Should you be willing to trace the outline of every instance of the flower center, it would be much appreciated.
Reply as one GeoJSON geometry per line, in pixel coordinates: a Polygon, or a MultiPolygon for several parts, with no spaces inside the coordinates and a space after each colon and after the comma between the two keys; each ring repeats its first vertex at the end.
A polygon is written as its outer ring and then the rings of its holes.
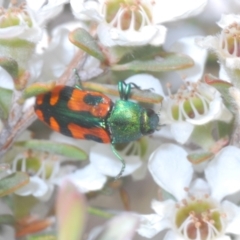
{"type": "Polygon", "coordinates": [[[116,149],[120,152],[121,152],[122,155],[129,156],[133,155],[136,156],[144,157],[147,151],[148,147],[148,142],[146,138],[147,137],[142,137],[137,141],[131,142],[127,144],[118,144],[116,145],[116,149]]]}
{"type": "Polygon", "coordinates": [[[169,113],[172,117],[175,120],[180,121],[184,121],[185,119],[192,118],[196,118],[200,115],[204,115],[209,109],[209,104],[211,100],[212,96],[210,95],[208,96],[205,91],[203,91],[205,87],[203,83],[188,83],[184,86],[183,86],[173,95],[169,92],[171,108],[168,108],[170,112],[169,113]]]}
{"type": "Polygon", "coordinates": [[[1,7],[0,10],[0,28],[5,28],[13,26],[22,25],[26,25],[29,27],[33,26],[32,25],[32,22],[30,17],[25,9],[25,5],[22,5],[18,7],[13,7],[6,9],[5,9],[1,7]]]}
{"type": "Polygon", "coordinates": [[[133,30],[137,31],[141,30],[141,28],[147,25],[150,25],[152,20],[150,7],[151,7],[155,4],[154,1],[148,4],[144,3],[144,5],[141,0],[107,0],[104,5],[103,8],[103,14],[105,17],[106,22],[110,24],[112,26],[122,30],[133,30]]]}
{"type": "Polygon", "coordinates": [[[175,222],[177,229],[178,233],[184,236],[184,239],[209,240],[215,239],[221,235],[225,227],[225,214],[222,213],[217,204],[207,197],[202,199],[192,197],[192,198],[187,200],[183,200],[181,205],[177,204],[177,211],[175,217],[175,222]]]}
{"type": "Polygon", "coordinates": [[[226,28],[222,30],[221,35],[220,42],[220,46],[221,48],[225,53],[234,57],[240,57],[240,25],[236,22],[234,22],[226,28]]]}
{"type": "Polygon", "coordinates": [[[50,180],[55,177],[55,176],[59,169],[59,165],[58,161],[54,161],[54,159],[52,159],[47,155],[41,155],[35,154],[30,151],[27,151],[26,153],[16,157],[13,161],[12,168],[13,171],[22,171],[26,172],[31,176],[37,176],[43,179],[44,180],[50,180]]]}

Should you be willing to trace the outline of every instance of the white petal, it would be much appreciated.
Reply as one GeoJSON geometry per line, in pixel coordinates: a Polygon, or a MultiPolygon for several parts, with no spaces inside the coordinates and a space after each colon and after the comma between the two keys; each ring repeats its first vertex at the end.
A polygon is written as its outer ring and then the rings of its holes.
{"type": "Polygon", "coordinates": [[[185,239],[174,232],[172,231],[168,231],[163,239],[164,240],[185,240],[185,239]]]}
{"type": "Polygon", "coordinates": [[[189,194],[200,198],[201,197],[205,196],[206,194],[209,195],[210,195],[211,191],[210,192],[210,188],[207,182],[202,179],[198,178],[199,179],[194,180],[190,187],[189,192],[189,194]]]}
{"type": "Polygon", "coordinates": [[[161,29],[159,29],[153,26],[147,26],[142,28],[141,31],[137,31],[127,30],[123,31],[116,28],[114,28],[107,24],[103,22],[99,24],[97,31],[100,42],[105,46],[111,47],[114,46],[118,45],[123,46],[138,46],[145,45],[151,42],[151,41],[158,33],[161,29]]]}
{"type": "Polygon", "coordinates": [[[220,27],[224,29],[225,28],[229,27],[229,25],[232,25],[230,24],[237,22],[235,23],[240,23],[240,17],[239,15],[231,14],[223,14],[221,17],[220,21],[217,22],[217,23],[220,27]]]}
{"type": "MultiPolygon", "coordinates": [[[[83,11],[84,7],[83,5],[84,1],[85,0],[70,0],[70,4],[72,9],[73,9],[73,11],[77,13],[78,12],[79,12],[83,11]]],[[[91,2],[93,1],[88,1],[91,2]]]]}
{"type": "Polygon", "coordinates": [[[208,182],[212,190],[212,197],[218,200],[220,200],[227,195],[232,194],[240,190],[240,150],[236,147],[231,146],[227,146],[221,150],[219,154],[211,161],[205,170],[205,175],[208,182]]]}
{"type": "Polygon", "coordinates": [[[29,8],[33,9],[31,10],[37,11],[45,4],[46,0],[40,0],[36,1],[32,0],[26,0],[26,2],[29,8]]]}
{"type": "Polygon", "coordinates": [[[231,57],[228,57],[225,59],[226,63],[226,67],[232,69],[237,69],[235,68],[239,69],[240,67],[240,58],[238,57],[233,57],[235,58],[231,57]]]}
{"type": "Polygon", "coordinates": [[[223,210],[224,208],[224,212],[226,215],[228,224],[227,225],[226,231],[227,233],[238,234],[239,236],[240,232],[240,227],[239,229],[240,223],[240,207],[228,201],[224,201],[222,204],[223,210]]]}
{"type": "Polygon", "coordinates": [[[182,144],[186,143],[191,135],[194,129],[194,125],[190,123],[186,122],[175,122],[171,124],[170,129],[171,133],[176,141],[182,144]]]}
{"type": "Polygon", "coordinates": [[[220,237],[218,237],[217,240],[232,240],[232,238],[226,235],[220,237]]]}
{"type": "Polygon", "coordinates": [[[159,46],[165,43],[167,31],[167,28],[165,26],[161,25],[157,25],[155,26],[158,30],[154,37],[153,38],[149,43],[150,44],[155,46],[159,46]]]}
{"type": "Polygon", "coordinates": [[[154,179],[157,184],[168,192],[172,194],[179,200],[183,199],[186,195],[186,192],[184,190],[185,187],[188,187],[191,180],[192,179],[193,169],[190,163],[186,158],[187,152],[182,148],[176,145],[172,144],[163,144],[152,154],[150,158],[148,167],[154,179]]]}
{"type": "Polygon", "coordinates": [[[151,214],[149,215],[141,215],[140,218],[140,225],[137,231],[140,235],[145,237],[147,238],[151,238],[155,236],[158,233],[168,227],[168,224],[163,218],[156,214],[151,214]]]}
{"type": "Polygon", "coordinates": [[[43,180],[38,177],[30,177],[30,182],[26,185],[14,192],[17,194],[23,196],[34,195],[32,196],[38,197],[42,196],[46,194],[48,190],[48,188],[47,184],[43,180]]]}
{"type": "Polygon", "coordinates": [[[226,71],[224,66],[221,64],[220,63],[219,77],[220,79],[225,81],[231,83],[231,78],[226,71]]]}
{"type": "Polygon", "coordinates": [[[79,188],[81,192],[86,193],[84,192],[94,191],[102,189],[105,184],[107,180],[107,177],[99,172],[92,164],[89,164],[89,165],[79,170],[78,170],[72,174],[67,176],[67,180],[68,179],[78,188],[79,188]]]}
{"type": "Polygon", "coordinates": [[[1,66],[0,69],[0,87],[12,90],[14,89],[14,83],[12,78],[8,72],[4,69],[1,66]]]}
{"type": "Polygon", "coordinates": [[[155,77],[149,74],[137,74],[130,77],[125,80],[126,83],[133,83],[137,85],[140,89],[145,90],[150,90],[157,94],[164,95],[162,87],[160,81],[155,77]]]}
{"type": "Polygon", "coordinates": [[[217,48],[216,46],[220,45],[219,44],[219,38],[215,36],[209,36],[205,37],[200,37],[196,39],[196,43],[199,44],[197,45],[203,48],[209,49],[213,49],[213,50],[217,48]]]}
{"type": "Polygon", "coordinates": [[[186,37],[179,40],[175,43],[173,45],[170,49],[172,51],[188,55],[189,56],[194,60],[194,66],[190,68],[188,68],[184,70],[178,70],[177,72],[184,81],[195,82],[199,81],[202,77],[202,75],[204,71],[205,64],[207,56],[207,50],[199,47],[195,42],[196,36],[192,36],[190,37],[186,37]]]}
{"type": "Polygon", "coordinates": [[[180,19],[190,17],[199,14],[204,8],[206,6],[207,0],[194,0],[196,1],[188,0],[177,0],[179,1],[173,0],[169,0],[167,1],[155,1],[155,4],[153,8],[153,21],[156,23],[160,23],[168,21],[174,21],[180,19]]]}
{"type": "Polygon", "coordinates": [[[175,206],[176,202],[171,199],[168,199],[168,200],[160,202],[161,201],[153,200],[151,206],[154,211],[160,216],[164,218],[169,218],[173,214],[175,210],[175,206]]]}
{"type": "MultiPolygon", "coordinates": [[[[89,154],[90,161],[99,172],[105,175],[113,177],[116,177],[119,173],[122,167],[122,164],[112,151],[111,146],[109,145],[101,144],[97,144],[91,148],[90,155],[89,154]]],[[[122,156],[126,163],[126,167],[122,175],[123,176],[129,175],[132,173],[142,165],[140,157],[136,156],[122,156]]],[[[118,154],[121,155],[121,153],[118,154]]]]}
{"type": "Polygon", "coordinates": [[[33,195],[41,201],[44,202],[49,201],[49,200],[51,197],[53,193],[54,189],[54,185],[50,184],[52,185],[48,184],[48,188],[47,192],[43,193],[45,194],[39,194],[38,192],[38,195],[35,194],[33,195]]]}
{"type": "Polygon", "coordinates": [[[147,167],[147,163],[144,161],[143,161],[141,166],[134,172],[132,173],[132,177],[134,181],[137,181],[145,179],[147,172],[148,174],[147,167]]]}

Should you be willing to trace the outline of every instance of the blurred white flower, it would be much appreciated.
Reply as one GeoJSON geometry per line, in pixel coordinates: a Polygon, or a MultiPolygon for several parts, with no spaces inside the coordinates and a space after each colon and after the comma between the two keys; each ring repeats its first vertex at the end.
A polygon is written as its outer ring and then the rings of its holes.
{"type": "Polygon", "coordinates": [[[209,49],[215,52],[220,60],[221,63],[226,67],[230,69],[239,69],[240,67],[240,57],[239,48],[240,40],[239,36],[240,28],[240,15],[228,14],[224,15],[223,14],[219,22],[217,22],[218,26],[222,28],[220,35],[216,36],[210,36],[203,38],[197,40],[197,41],[199,45],[200,46],[204,48],[209,49]]]}
{"type": "Polygon", "coordinates": [[[22,5],[18,7],[16,6],[12,6],[7,9],[1,8],[0,21],[0,38],[3,39],[9,39],[16,38],[25,40],[36,43],[37,42],[41,39],[42,31],[32,10],[30,9],[25,5],[22,5]]]}
{"type": "Polygon", "coordinates": [[[48,81],[53,80],[59,77],[66,69],[66,68],[78,50],[78,48],[71,43],[68,38],[69,32],[77,28],[82,26],[81,24],[74,22],[70,22],[58,26],[54,28],[51,34],[51,42],[49,42],[47,47],[42,52],[41,56],[38,57],[35,62],[32,63],[32,68],[34,71],[34,67],[42,71],[37,71],[38,74],[34,73],[36,81],[36,77],[39,81],[48,81]]]}
{"type": "Polygon", "coordinates": [[[152,201],[152,207],[157,214],[145,215],[141,215],[141,225],[138,231],[140,235],[151,238],[164,229],[169,229],[163,240],[173,240],[196,239],[196,240],[213,239],[230,240],[226,233],[240,234],[239,223],[240,225],[240,208],[234,204],[226,200],[222,201],[223,198],[240,190],[240,149],[230,146],[226,147],[220,151],[212,161],[208,165],[205,170],[205,177],[207,181],[201,179],[197,179],[190,184],[192,179],[193,171],[191,164],[187,159],[187,152],[180,147],[172,144],[164,144],[153,153],[149,161],[149,169],[155,181],[159,186],[173,195],[176,199],[175,201],[171,199],[163,201],[152,201]]]}
{"type": "MultiPolygon", "coordinates": [[[[112,177],[115,178],[119,173],[122,167],[122,163],[120,161],[115,155],[112,150],[110,145],[102,144],[96,144],[91,148],[89,156],[90,164],[81,169],[80,169],[73,173],[68,175],[66,178],[69,180],[83,192],[96,191],[102,189],[107,181],[108,177],[112,177]]],[[[141,159],[140,152],[142,150],[138,148],[138,144],[136,142],[132,142],[127,145],[121,150],[118,150],[119,155],[123,158],[126,163],[126,166],[124,171],[122,177],[133,174],[141,165],[141,159]]]]}
{"type": "Polygon", "coordinates": [[[171,93],[169,87],[169,96],[165,97],[162,104],[161,119],[162,124],[170,124],[171,132],[176,140],[181,143],[185,143],[189,138],[194,128],[194,125],[202,125],[214,120],[221,120],[227,122],[231,120],[233,116],[229,110],[225,106],[221,94],[214,88],[207,84],[202,82],[194,83],[187,82],[184,87],[184,85],[174,94],[171,93]]]}
{"type": "MultiPolygon", "coordinates": [[[[63,178],[61,178],[55,183],[60,184],[64,181],[65,177],[69,180],[83,192],[96,191],[102,189],[107,181],[108,177],[116,177],[119,173],[122,167],[122,163],[120,161],[115,155],[112,150],[111,146],[108,144],[102,144],[96,143],[92,141],[86,140],[78,140],[68,137],[66,137],[58,133],[53,133],[50,138],[52,140],[73,145],[74,145],[82,149],[89,154],[89,159],[90,163],[84,167],[79,169],[74,172],[67,175],[63,178]]],[[[138,142],[132,142],[122,148],[117,150],[120,156],[124,159],[126,163],[126,167],[122,175],[123,176],[131,175],[133,173],[141,166],[141,154],[143,150],[139,147],[142,145],[138,142]]]]}
{"type": "Polygon", "coordinates": [[[101,43],[104,45],[109,47],[117,45],[124,46],[139,46],[149,44],[158,46],[164,43],[167,30],[161,23],[169,21],[172,21],[193,16],[200,13],[206,5],[206,0],[191,1],[187,0],[175,1],[177,0],[163,1],[142,0],[138,1],[134,0],[127,1],[123,0],[119,1],[115,0],[108,1],[104,0],[99,0],[98,2],[90,0],[88,1],[70,0],[72,7],[75,16],[79,15],[81,18],[84,12],[89,17],[99,22],[97,33],[101,43]]]}
{"type": "Polygon", "coordinates": [[[38,23],[42,26],[47,23],[47,21],[53,18],[54,18],[62,12],[65,4],[69,2],[69,0],[37,0],[39,1],[33,0],[26,0],[27,5],[35,14],[37,18],[38,23]]]}
{"type": "Polygon", "coordinates": [[[170,125],[170,131],[175,139],[180,143],[186,143],[194,130],[194,125],[202,125],[214,120],[220,120],[228,122],[233,118],[232,114],[225,106],[221,94],[216,89],[205,83],[200,81],[204,71],[207,54],[206,50],[196,45],[195,40],[198,36],[193,36],[187,37],[181,39],[172,45],[170,49],[172,51],[189,55],[194,60],[194,66],[189,68],[177,71],[178,75],[182,78],[185,83],[173,94],[170,90],[171,85],[167,85],[168,96],[165,96],[162,104],[161,115],[161,123],[164,124],[170,125]]]}
{"type": "Polygon", "coordinates": [[[51,197],[54,187],[54,183],[60,170],[60,163],[61,163],[58,159],[54,159],[55,157],[42,154],[35,154],[28,152],[24,154],[18,154],[13,161],[12,166],[12,172],[21,171],[28,173],[30,177],[30,182],[26,185],[18,189],[15,193],[22,196],[26,196],[31,195],[43,201],[47,201],[51,197]]]}

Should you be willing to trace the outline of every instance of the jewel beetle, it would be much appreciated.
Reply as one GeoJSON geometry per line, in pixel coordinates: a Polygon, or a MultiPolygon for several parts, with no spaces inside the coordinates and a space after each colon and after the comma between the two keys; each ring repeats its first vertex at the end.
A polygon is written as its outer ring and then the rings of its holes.
{"type": "Polygon", "coordinates": [[[140,104],[130,101],[129,98],[131,94],[132,84],[127,84],[124,82],[119,82],[118,87],[120,99],[114,103],[109,97],[99,92],[84,90],[80,84],[74,87],[63,85],[57,85],[49,92],[37,96],[35,106],[34,105],[35,112],[39,119],[48,125],[52,129],[62,134],[73,138],[91,140],[101,143],[108,143],[112,144],[112,149],[115,155],[119,158],[122,163],[122,167],[120,172],[116,178],[120,178],[125,168],[125,161],[119,156],[114,147],[114,144],[131,142],[136,140],[145,135],[153,133],[159,125],[159,117],[152,109],[144,108],[140,104]]]}

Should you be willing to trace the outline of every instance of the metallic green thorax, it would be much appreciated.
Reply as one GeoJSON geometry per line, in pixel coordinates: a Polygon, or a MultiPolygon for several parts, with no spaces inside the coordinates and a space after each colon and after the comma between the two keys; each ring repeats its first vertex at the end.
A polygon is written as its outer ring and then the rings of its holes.
{"type": "MultiPolygon", "coordinates": [[[[120,143],[126,143],[137,140],[144,135],[153,133],[156,129],[159,123],[159,118],[157,114],[153,110],[144,108],[137,103],[132,102],[127,100],[130,93],[129,89],[125,89],[125,93],[123,89],[123,85],[118,89],[121,89],[120,94],[121,100],[116,101],[115,105],[114,105],[109,117],[107,119],[107,125],[109,129],[111,136],[113,144],[120,143]]],[[[131,85],[127,85],[128,88],[131,85]]]]}

